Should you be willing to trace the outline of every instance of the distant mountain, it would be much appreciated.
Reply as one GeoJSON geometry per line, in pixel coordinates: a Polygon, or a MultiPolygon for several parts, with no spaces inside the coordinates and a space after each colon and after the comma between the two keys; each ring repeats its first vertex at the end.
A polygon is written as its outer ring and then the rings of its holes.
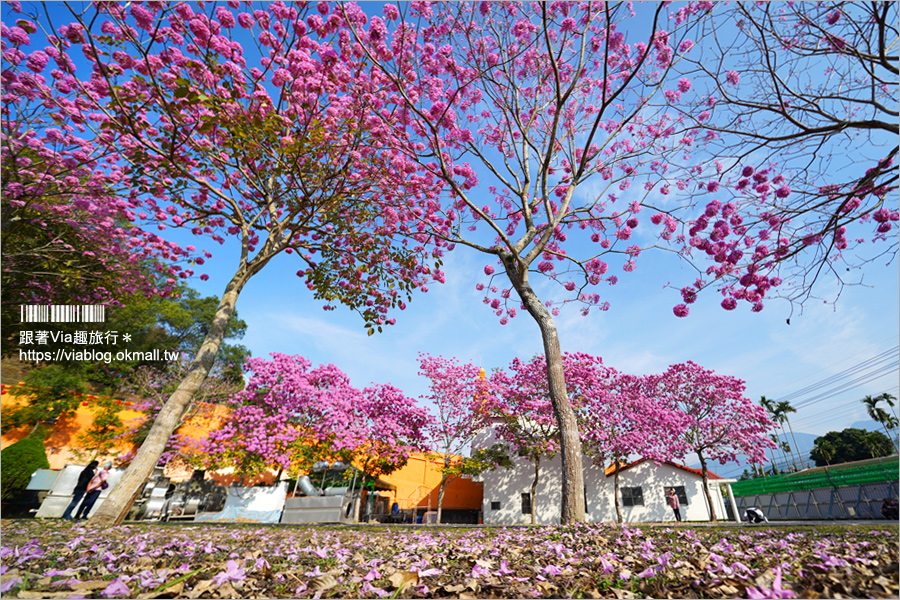
{"type": "Polygon", "coordinates": [[[789,431],[786,435],[778,434],[778,439],[785,441],[791,446],[792,450],[796,455],[798,452],[804,461],[808,461],[810,452],[814,446],[814,441],[820,436],[816,434],[812,434],[800,432],[795,432],[793,439],[789,431]],[[794,448],[794,439],[795,437],[798,448],[794,448]]]}
{"type": "MultiPolygon", "coordinates": [[[[850,428],[863,429],[869,431],[876,431],[884,434],[884,429],[881,424],[873,420],[864,420],[855,422],[849,426],[850,428]]],[[[896,432],[893,433],[896,435],[896,432]]]]}

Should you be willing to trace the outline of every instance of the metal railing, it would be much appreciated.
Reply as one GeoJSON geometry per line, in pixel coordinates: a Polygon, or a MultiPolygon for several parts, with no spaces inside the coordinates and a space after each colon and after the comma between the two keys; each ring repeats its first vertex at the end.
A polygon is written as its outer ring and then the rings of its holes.
{"type": "Polygon", "coordinates": [[[898,481],[884,481],[883,482],[838,486],[826,488],[788,490],[784,491],[735,496],[739,510],[742,514],[747,508],[754,507],[760,508],[770,521],[789,520],[875,519],[884,519],[881,510],[885,499],[898,497],[898,481]]]}

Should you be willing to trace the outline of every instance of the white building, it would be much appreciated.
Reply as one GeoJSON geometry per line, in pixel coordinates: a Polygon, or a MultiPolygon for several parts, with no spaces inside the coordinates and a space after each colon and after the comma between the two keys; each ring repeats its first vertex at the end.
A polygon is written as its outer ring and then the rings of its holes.
{"type": "MultiPolygon", "coordinates": [[[[674,514],[665,496],[666,488],[675,488],[680,500],[682,521],[709,521],[709,516],[700,470],[669,462],[656,464],[653,460],[641,459],[620,467],[619,476],[620,504],[624,522],[652,522],[675,521],[674,514]]],[[[499,468],[481,475],[484,486],[483,505],[483,524],[530,524],[531,487],[534,477],[534,464],[522,457],[512,456],[514,467],[510,469],[499,468]]],[[[592,464],[586,456],[583,460],[587,522],[616,521],[613,469],[592,464]]],[[[538,524],[560,523],[561,489],[561,459],[558,455],[552,459],[541,460],[539,479],[535,496],[536,520],[538,524]]],[[[731,504],[732,514],[737,515],[737,508],[729,498],[730,492],[726,491],[735,480],[724,479],[709,471],[710,492],[718,519],[728,519],[724,498],[731,504]]],[[[472,447],[489,447],[498,441],[487,431],[472,447]]]]}

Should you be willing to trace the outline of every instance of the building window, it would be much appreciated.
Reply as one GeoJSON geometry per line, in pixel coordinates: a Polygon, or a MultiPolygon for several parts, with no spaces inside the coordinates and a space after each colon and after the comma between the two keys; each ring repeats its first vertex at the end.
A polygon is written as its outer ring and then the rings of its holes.
{"type": "Polygon", "coordinates": [[[624,506],[643,506],[642,488],[639,486],[635,487],[621,487],[622,501],[624,506]]]}
{"type": "Polygon", "coordinates": [[[521,496],[521,506],[522,514],[526,514],[530,515],[532,510],[531,495],[528,493],[522,493],[521,496]]]}
{"type": "Polygon", "coordinates": [[[492,501],[491,504],[491,510],[500,510],[501,503],[498,501],[492,501]]]}
{"type": "Polygon", "coordinates": [[[685,486],[664,486],[663,491],[664,495],[668,489],[674,489],[677,497],[679,501],[680,505],[687,505],[689,504],[687,496],[685,490],[685,486]]]}

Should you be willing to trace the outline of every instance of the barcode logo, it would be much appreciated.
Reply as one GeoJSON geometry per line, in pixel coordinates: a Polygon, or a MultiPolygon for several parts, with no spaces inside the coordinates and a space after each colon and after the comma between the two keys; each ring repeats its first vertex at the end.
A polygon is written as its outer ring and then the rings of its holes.
{"type": "Polygon", "coordinates": [[[21,305],[20,309],[21,323],[33,323],[52,322],[67,323],[71,322],[94,323],[105,322],[105,305],[21,305]]]}

